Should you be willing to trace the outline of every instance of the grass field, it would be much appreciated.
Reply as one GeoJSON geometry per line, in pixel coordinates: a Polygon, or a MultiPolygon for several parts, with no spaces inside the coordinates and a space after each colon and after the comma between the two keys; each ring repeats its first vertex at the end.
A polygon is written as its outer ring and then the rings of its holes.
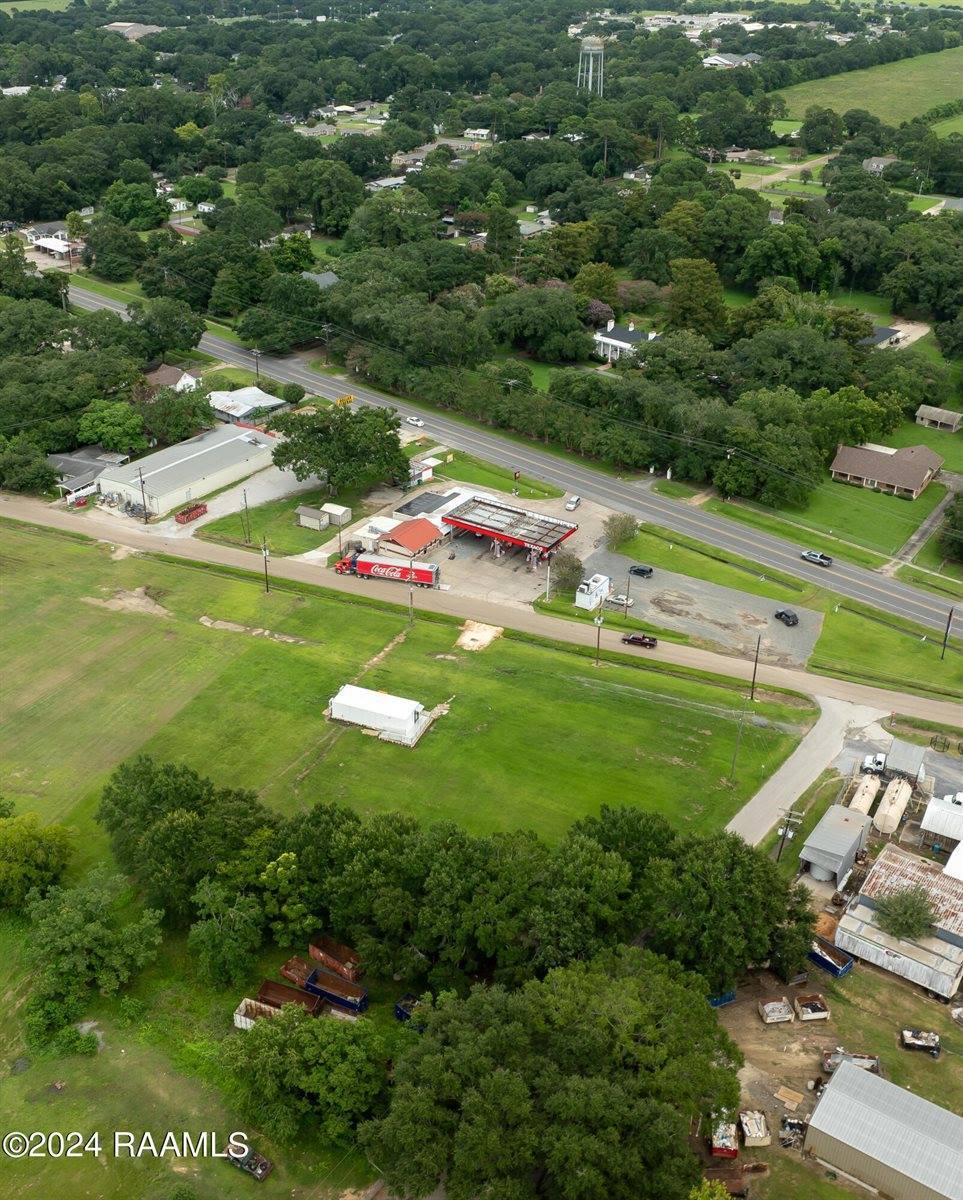
{"type": "Polygon", "coordinates": [[[887,121],[907,121],[938,105],[955,100],[959,95],[959,80],[963,72],[963,46],[794,85],[774,94],[783,96],[793,117],[801,119],[810,105],[828,106],[841,113],[851,108],[861,108],[887,121]]]}
{"type": "Polygon", "coordinates": [[[674,499],[688,499],[698,494],[699,488],[690,484],[674,480],[661,480],[653,485],[653,491],[657,494],[674,499]]]}
{"type": "Polygon", "coordinates": [[[0,5],[0,11],[10,15],[17,11],[26,13],[46,10],[51,11],[65,11],[68,7],[71,0],[4,0],[0,5]]]}
{"type": "Polygon", "coordinates": [[[558,488],[524,475],[516,483],[512,470],[483,461],[462,451],[453,451],[453,460],[436,469],[436,477],[472,484],[476,486],[509,493],[516,486],[521,499],[544,499],[561,497],[564,493],[558,488]]]}
{"type": "Polygon", "coordinates": [[[926,445],[944,459],[944,470],[963,474],[963,428],[955,434],[918,425],[910,420],[906,420],[892,433],[886,436],[886,444],[896,448],[917,445],[926,445]]]}
{"type": "MultiPolygon", "coordinates": [[[[791,879],[799,871],[799,853],[813,829],[829,807],[840,797],[843,779],[834,769],[829,768],[792,804],[795,811],[803,814],[803,819],[797,826],[793,840],[785,843],[778,864],[779,873],[786,879],[791,879]]],[[[777,829],[773,829],[761,844],[761,849],[775,857],[781,839],[777,829]]]]}
{"type": "Polygon", "coordinates": [[[202,526],[197,534],[204,539],[249,548],[254,552],[260,552],[262,538],[266,540],[272,553],[283,556],[301,554],[314,549],[332,540],[337,541],[338,526],[330,525],[321,531],[300,526],[294,510],[301,505],[317,506],[330,502],[350,506],[358,519],[373,508],[364,504],[356,492],[332,497],[327,488],[304,491],[278,500],[269,501],[249,509],[251,542],[246,541],[243,513],[239,512],[220,517],[202,526]]]}
{"type": "Polygon", "coordinates": [[[945,575],[949,578],[963,582],[963,563],[946,559],[939,546],[939,531],[929,537],[914,557],[913,561],[919,566],[945,575]]]}
{"type": "MultiPolygon", "coordinates": [[[[932,483],[915,502],[890,495],[827,480],[816,487],[805,508],[764,509],[742,503],[707,501],[706,508],[767,528],[770,518],[779,525],[779,532],[797,541],[809,531],[845,542],[852,542],[884,556],[895,554],[946,494],[946,488],[940,483],[932,483]],[[784,527],[788,523],[805,527],[787,532],[784,527]]],[[[840,557],[851,557],[843,546],[837,546],[840,557]]]]}
{"type": "Polygon", "coordinates": [[[946,137],[953,133],[963,134],[963,114],[959,114],[945,119],[931,125],[931,129],[940,137],[946,137]]]}

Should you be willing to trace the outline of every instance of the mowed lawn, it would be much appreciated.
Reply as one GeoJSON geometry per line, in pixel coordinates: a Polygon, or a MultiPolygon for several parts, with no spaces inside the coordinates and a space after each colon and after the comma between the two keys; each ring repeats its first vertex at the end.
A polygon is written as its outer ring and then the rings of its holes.
{"type": "Polygon", "coordinates": [[[710,503],[706,506],[738,520],[746,515],[747,523],[756,523],[755,516],[762,518],[760,525],[770,517],[781,527],[772,531],[806,541],[806,531],[853,543],[883,555],[894,555],[946,495],[946,487],[939,483],[931,483],[917,500],[912,501],[875,491],[826,480],[813,491],[805,507],[786,507],[778,509],[766,509],[759,506],[739,503],[710,503]],[[804,528],[794,531],[786,527],[789,522],[804,528]]]}
{"type": "Polygon", "coordinates": [[[828,106],[841,114],[851,108],[860,108],[893,123],[909,120],[936,106],[959,98],[959,81],[963,74],[963,46],[794,85],[775,93],[784,99],[792,117],[801,119],[811,105],[828,106]]]}
{"type": "MultiPolygon", "coordinates": [[[[555,839],[576,819],[608,803],[626,803],[664,813],[678,826],[706,830],[721,827],[791,750],[796,738],[778,728],[753,724],[743,741],[736,787],[725,782],[736,734],[742,692],[634,666],[594,665],[583,655],[502,639],[478,654],[459,650],[456,623],[421,620],[408,632],[405,613],[275,586],[266,596],[258,578],[236,579],[140,556],[113,558],[108,547],[6,525],[0,527],[6,577],[4,620],[5,705],[0,754],[6,769],[2,787],[17,805],[79,826],[87,859],[103,852],[92,818],[102,780],[116,763],[139,750],[189,763],[221,784],[255,789],[271,804],[288,813],[321,799],[340,799],[363,811],[404,810],[426,819],[450,818],[477,832],[528,826],[555,839]],[[351,681],[417,698],[428,707],[450,701],[450,709],[413,752],[324,721],[323,710],[339,685],[351,681]],[[103,609],[84,599],[108,599],[143,586],[169,616],[103,609]],[[303,638],[295,645],[202,626],[201,615],[303,638]]],[[[753,714],[801,724],[808,710],[762,703],[753,714]]]]}
{"type": "Polygon", "coordinates": [[[894,432],[886,436],[886,445],[898,448],[924,444],[944,459],[944,470],[963,474],[963,428],[955,434],[945,431],[920,426],[907,419],[894,432]]]}
{"type": "Polygon", "coordinates": [[[198,535],[203,539],[260,551],[262,539],[266,540],[271,553],[283,556],[301,554],[333,541],[336,551],[339,526],[331,525],[322,530],[301,527],[295,510],[301,506],[318,507],[325,503],[332,502],[351,507],[354,519],[358,519],[375,508],[371,505],[365,505],[356,492],[332,496],[327,488],[318,488],[264,503],[249,508],[250,542],[246,538],[245,523],[247,519],[242,511],[228,514],[209,522],[198,529],[198,535]]]}

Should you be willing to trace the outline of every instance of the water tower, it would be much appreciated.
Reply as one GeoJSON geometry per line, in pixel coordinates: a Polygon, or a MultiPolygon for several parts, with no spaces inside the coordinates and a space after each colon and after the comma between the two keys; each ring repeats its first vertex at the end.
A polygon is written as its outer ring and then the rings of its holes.
{"type": "Polygon", "coordinates": [[[604,42],[602,38],[593,36],[582,39],[579,60],[577,86],[579,90],[584,89],[601,97],[603,93],[604,73],[604,42]]]}

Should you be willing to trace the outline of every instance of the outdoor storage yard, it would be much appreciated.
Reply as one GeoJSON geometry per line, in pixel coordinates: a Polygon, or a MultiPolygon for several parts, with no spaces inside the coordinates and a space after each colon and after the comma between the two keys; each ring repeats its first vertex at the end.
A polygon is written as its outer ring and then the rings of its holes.
{"type": "MultiPolygon", "coordinates": [[[[279,583],[266,596],[259,576],[222,573],[14,524],[0,525],[4,569],[5,705],[0,751],[6,770],[2,789],[18,806],[65,822],[77,831],[77,873],[108,857],[105,837],[93,818],[104,777],[119,761],[140,750],[186,762],[224,785],[253,788],[270,804],[289,812],[318,799],[346,801],[361,810],[400,809],[426,820],[448,818],[475,832],[527,826],[551,838],[608,800],[662,812],[680,828],[719,829],[791,750],[814,713],[805,706],[762,701],[744,730],[736,785],[727,784],[743,692],[651,668],[605,662],[596,670],[590,656],[421,616],[409,630],[405,611],[279,583]],[[450,712],[411,750],[323,720],[328,699],[346,682],[421,698],[427,707],[450,700],[450,712]],[[605,778],[597,770],[603,739],[607,757],[605,778]],[[470,806],[465,804],[464,780],[472,780],[470,806]]],[[[0,1032],[0,1056],[16,1066],[0,1097],[0,1118],[6,1128],[240,1128],[218,1060],[217,1042],[229,1033],[238,991],[199,982],[183,938],[174,935],[125,1001],[100,1001],[92,1013],[105,1040],[101,1054],[66,1061],[25,1051],[14,1013],[29,993],[22,924],[0,922],[0,984],[9,1003],[0,1032]]],[[[305,1199],[371,1181],[361,1156],[312,1143],[293,1154],[259,1138],[257,1148],[281,1163],[257,1194],[266,1200],[305,1199]]],[[[165,1195],[177,1177],[155,1160],[123,1164],[106,1179],[101,1162],[87,1156],[70,1165],[73,1194],[112,1200],[165,1195]]],[[[250,1182],[218,1161],[200,1161],[181,1174],[203,1200],[230,1200],[249,1194],[250,1182]]],[[[17,1165],[17,1194],[31,1198],[51,1195],[54,1163],[17,1165]]],[[[375,984],[370,1019],[391,1021],[392,988],[375,984]]],[[[269,969],[266,962],[253,962],[251,985],[269,969]]]]}

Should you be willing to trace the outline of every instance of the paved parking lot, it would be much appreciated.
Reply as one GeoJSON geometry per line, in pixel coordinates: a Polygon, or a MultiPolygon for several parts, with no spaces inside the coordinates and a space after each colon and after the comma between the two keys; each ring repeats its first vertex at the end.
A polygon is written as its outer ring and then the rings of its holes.
{"type": "MultiPolygon", "coordinates": [[[[684,633],[728,650],[750,655],[754,653],[757,639],[761,635],[760,659],[781,666],[805,666],[819,636],[823,613],[792,605],[800,620],[797,626],[788,628],[773,618],[783,603],[662,569],[657,567],[649,580],[632,577],[628,595],[635,601],[630,614],[656,626],[684,633]]],[[[617,592],[624,592],[629,578],[628,569],[634,560],[599,548],[586,559],[586,572],[611,575],[617,592]]]]}

